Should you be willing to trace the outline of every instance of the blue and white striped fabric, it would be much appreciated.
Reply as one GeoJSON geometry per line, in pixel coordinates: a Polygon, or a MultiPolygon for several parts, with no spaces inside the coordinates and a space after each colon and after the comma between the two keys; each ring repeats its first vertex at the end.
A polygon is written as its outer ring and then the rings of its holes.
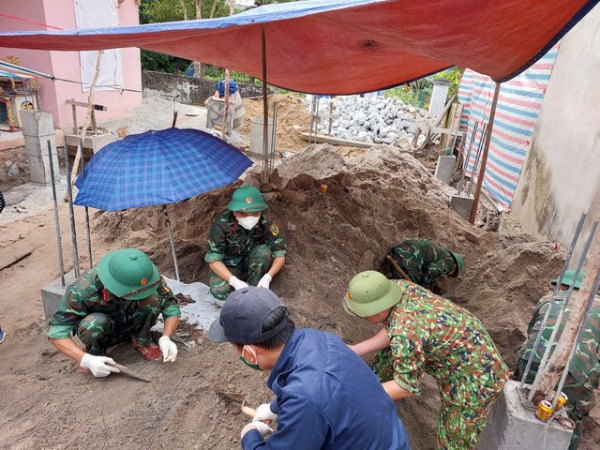
{"type": "MultiPolygon", "coordinates": [[[[559,43],[528,69],[513,79],[502,83],[498,100],[483,185],[483,189],[495,200],[499,210],[510,208],[525,159],[532,140],[533,132],[558,51],[559,43]]],[[[491,78],[468,69],[463,73],[457,99],[463,106],[461,121],[461,131],[466,131],[467,135],[464,156],[467,157],[467,148],[472,147],[466,176],[472,176],[477,150],[482,139],[483,129],[489,118],[495,84],[491,78]],[[471,144],[474,128],[478,124],[476,135],[471,144]]]]}
{"type": "Polygon", "coordinates": [[[147,132],[129,136],[105,146],[92,158],[75,182],[79,191],[74,203],[107,211],[114,211],[137,207],[178,202],[236,181],[245,170],[252,165],[252,161],[239,150],[218,138],[202,131],[191,129],[168,128],[164,130],[147,132]]]}

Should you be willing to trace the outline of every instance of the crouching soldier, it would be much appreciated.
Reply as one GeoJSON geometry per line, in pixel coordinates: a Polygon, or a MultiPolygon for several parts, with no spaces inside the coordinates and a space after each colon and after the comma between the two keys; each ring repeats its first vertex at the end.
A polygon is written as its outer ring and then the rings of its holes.
{"type": "Polygon", "coordinates": [[[134,348],[148,360],[154,360],[163,356],[164,362],[174,362],[177,355],[177,348],[170,338],[177,329],[181,313],[178,301],[147,255],[138,249],[125,249],[109,253],[99,260],[98,266],[80,277],[73,285],[69,286],[61,301],[58,309],[50,321],[47,335],[51,343],[62,353],[79,363],[78,372],[91,372],[96,377],[105,377],[119,370],[113,366],[116,361],[106,356],[106,350],[111,346],[130,341],[134,348]],[[164,328],[157,345],[153,342],[150,330],[162,313],[164,328]],[[85,346],[85,352],[72,339],[75,333],[85,346]]]}

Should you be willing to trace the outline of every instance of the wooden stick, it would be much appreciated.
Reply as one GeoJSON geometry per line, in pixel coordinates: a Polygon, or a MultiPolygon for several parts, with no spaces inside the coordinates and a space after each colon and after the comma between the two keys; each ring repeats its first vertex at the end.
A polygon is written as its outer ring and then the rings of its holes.
{"type": "Polygon", "coordinates": [[[387,255],[386,257],[390,263],[398,273],[400,273],[404,279],[408,281],[412,281],[407,275],[398,265],[391,255],[387,255]]]}
{"type": "MultiPolygon", "coordinates": [[[[83,150],[84,139],[87,133],[87,129],[89,126],[91,121],[94,108],[93,102],[94,88],[98,81],[101,65],[101,61],[104,50],[99,50],[97,57],[95,74],[90,87],[88,98],[86,119],[85,117],[80,136],[82,151],[76,153],[75,158],[71,172],[71,187],[73,186],[77,173],[78,168],[83,150]]],[[[68,202],[69,189],[68,188],[63,201],[68,202]]],[[[67,157],[69,156],[67,152],[67,157]]]]}
{"type": "Polygon", "coordinates": [[[112,366],[118,369],[119,369],[120,373],[139,380],[146,382],[151,382],[151,380],[150,379],[127,367],[119,364],[115,364],[112,366]]]}

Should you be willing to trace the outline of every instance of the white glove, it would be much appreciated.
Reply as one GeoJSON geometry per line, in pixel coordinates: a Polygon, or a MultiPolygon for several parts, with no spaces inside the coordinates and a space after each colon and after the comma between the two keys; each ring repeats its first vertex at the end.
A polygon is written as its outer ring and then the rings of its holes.
{"type": "Polygon", "coordinates": [[[278,416],[277,414],[273,413],[270,407],[270,404],[266,403],[267,404],[261,404],[256,410],[253,420],[256,421],[276,421],[278,416]]]}
{"type": "Polygon", "coordinates": [[[233,287],[235,291],[236,290],[248,287],[248,284],[245,282],[240,280],[236,277],[235,276],[231,276],[229,281],[229,285],[233,287]]]}
{"type": "Polygon", "coordinates": [[[250,431],[251,427],[255,427],[259,432],[263,438],[268,434],[273,432],[273,429],[264,423],[259,421],[254,421],[244,427],[241,433],[241,437],[243,438],[245,434],[249,431],[250,431]]]}
{"type": "Polygon", "coordinates": [[[116,364],[112,358],[101,356],[96,356],[86,353],[85,353],[80,363],[80,367],[89,368],[92,373],[95,377],[106,377],[112,373],[118,373],[121,371],[118,369],[109,365],[110,364],[116,364]]]}
{"type": "Polygon", "coordinates": [[[261,287],[264,288],[269,289],[270,282],[272,281],[272,277],[267,273],[261,278],[257,285],[257,287],[261,287]]]}
{"type": "Polygon", "coordinates": [[[163,355],[163,363],[170,362],[174,362],[176,359],[178,351],[177,347],[175,343],[171,341],[170,337],[166,336],[159,337],[158,343],[161,351],[163,355]]]}

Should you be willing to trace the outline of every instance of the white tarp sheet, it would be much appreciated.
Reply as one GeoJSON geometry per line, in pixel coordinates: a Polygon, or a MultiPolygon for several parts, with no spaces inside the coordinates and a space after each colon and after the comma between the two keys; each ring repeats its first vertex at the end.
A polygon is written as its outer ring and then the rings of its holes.
{"type": "MultiPolygon", "coordinates": [[[[119,26],[118,11],[118,0],[74,0],[76,21],[78,29],[102,28],[119,26]]],[[[104,51],[102,56],[100,72],[95,90],[118,90],[123,88],[123,82],[120,49],[110,49],[104,51]]],[[[98,51],[82,51],[80,54],[81,65],[82,87],[84,92],[88,92],[95,74],[98,51]]]]}

